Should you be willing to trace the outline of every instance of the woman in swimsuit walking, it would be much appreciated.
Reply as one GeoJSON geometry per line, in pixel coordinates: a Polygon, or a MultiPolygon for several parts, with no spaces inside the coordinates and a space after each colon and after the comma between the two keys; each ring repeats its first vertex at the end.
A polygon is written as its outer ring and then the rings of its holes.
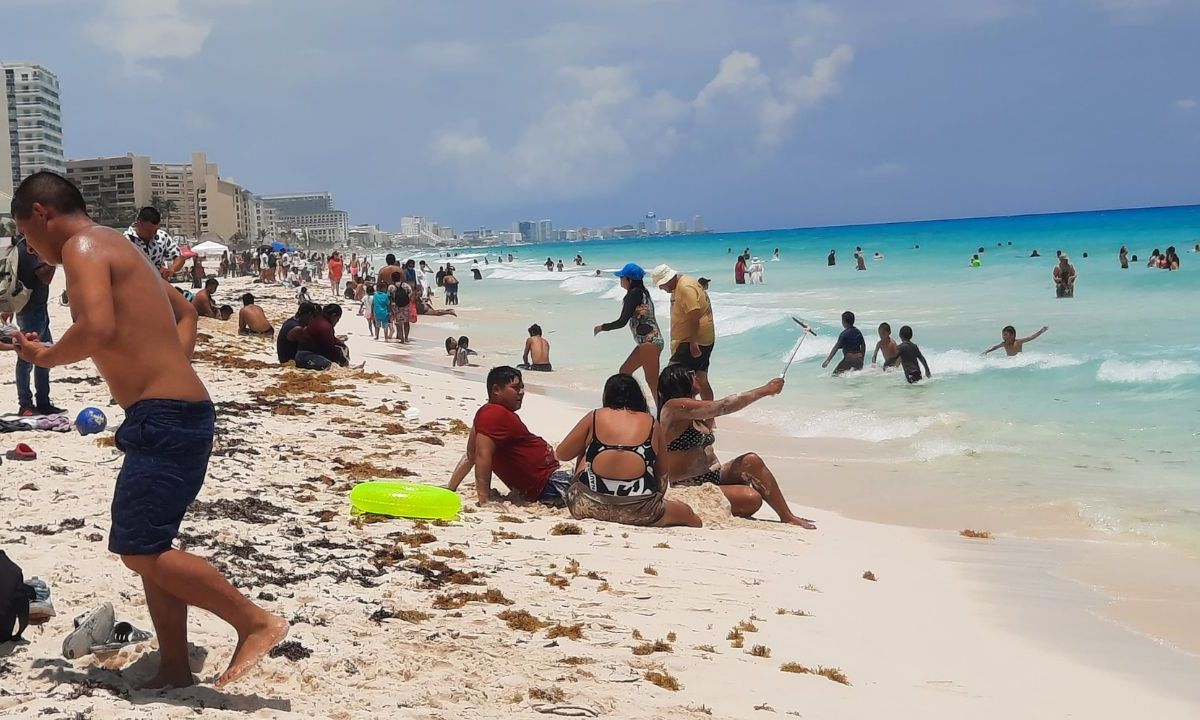
{"type": "Polygon", "coordinates": [[[589,518],[633,525],[666,527],[682,525],[699,527],[703,524],[691,507],[682,502],[665,499],[665,480],[661,463],[657,459],[662,449],[655,444],[662,439],[654,430],[656,424],[639,384],[629,374],[616,374],[609,378],[604,389],[602,407],[585,415],[556,448],[555,455],[561,461],[575,463],[575,480],[567,490],[567,504],[573,518],[589,518]]]}
{"type": "Polygon", "coordinates": [[[665,449],[658,459],[671,483],[677,486],[693,486],[709,483],[718,485],[729,501],[733,515],[750,518],[765,501],[779,516],[781,521],[811,529],[816,527],[811,521],[793,514],[774,476],[757,453],[747,453],[724,463],[720,462],[712,448],[716,439],[708,420],[737,412],[762,398],[778,395],[784,387],[783,379],[774,379],[761,387],[712,401],[699,400],[693,372],[679,365],[670,365],[662,373],[659,380],[658,423],[656,445],[665,449]]]}
{"type": "Polygon", "coordinates": [[[620,317],[615,321],[595,326],[594,335],[628,325],[635,341],[635,347],[620,368],[618,373],[630,375],[638,368],[642,369],[652,397],[658,397],[658,380],[661,356],[665,344],[659,329],[653,301],[644,284],[645,270],[634,263],[629,263],[614,274],[620,278],[621,287],[626,290],[620,317]]]}

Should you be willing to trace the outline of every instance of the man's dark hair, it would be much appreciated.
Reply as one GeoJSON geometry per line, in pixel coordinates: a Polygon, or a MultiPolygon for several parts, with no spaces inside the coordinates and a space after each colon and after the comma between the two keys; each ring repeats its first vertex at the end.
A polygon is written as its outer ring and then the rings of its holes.
{"type": "Polygon", "coordinates": [[[219,284],[217,278],[208,278],[205,282],[205,290],[216,290],[219,284]]]}
{"type": "Polygon", "coordinates": [[[307,302],[299,304],[296,315],[297,318],[304,317],[310,317],[321,312],[321,307],[314,303],[307,302]]]}
{"type": "Polygon", "coordinates": [[[332,303],[324,306],[321,312],[328,317],[337,316],[341,316],[343,313],[343,308],[338,304],[332,303]]]}
{"type": "Polygon", "coordinates": [[[905,325],[901,327],[899,332],[900,338],[905,341],[911,340],[913,332],[910,326],[905,325]]]}
{"type": "Polygon", "coordinates": [[[853,326],[855,323],[855,314],[850,311],[845,311],[841,317],[843,323],[848,326],[853,326]]]}
{"type": "Polygon", "coordinates": [[[494,389],[508,386],[514,381],[518,381],[522,379],[520,371],[510,366],[498,366],[491,369],[487,376],[486,382],[489,398],[492,394],[494,389]]]}
{"type": "Polygon", "coordinates": [[[886,322],[882,322],[879,326],[879,330],[890,334],[891,330],[890,324],[886,322]]]}
{"type": "Polygon", "coordinates": [[[401,273],[397,272],[393,272],[391,275],[392,282],[397,282],[401,281],[402,277],[401,273]]]}
{"type": "Polygon", "coordinates": [[[648,404],[640,385],[632,376],[622,373],[612,375],[607,381],[603,390],[602,403],[603,407],[613,409],[649,413],[648,404]]]}
{"type": "Polygon", "coordinates": [[[86,213],[86,203],[78,188],[66,178],[51,171],[39,171],[23,180],[12,197],[10,208],[13,218],[23,220],[28,218],[32,215],[34,203],[38,203],[55,208],[59,212],[65,214],[86,213]]]}
{"type": "Polygon", "coordinates": [[[387,265],[391,266],[396,264],[396,258],[394,254],[388,253],[385,258],[387,265]]]}
{"type": "Polygon", "coordinates": [[[242,296],[242,300],[244,307],[255,303],[255,299],[251,293],[247,293],[242,296]]]}
{"type": "Polygon", "coordinates": [[[1016,333],[1015,328],[1010,325],[1006,326],[1002,329],[1002,333],[1007,333],[1015,335],[1016,333]]]}
{"type": "Polygon", "coordinates": [[[150,223],[158,226],[161,222],[161,214],[157,209],[151,206],[147,206],[142,208],[141,208],[137,216],[137,220],[150,223]]]}
{"type": "Polygon", "coordinates": [[[219,307],[219,312],[222,314],[232,314],[233,310],[232,306],[226,304],[219,307]]]}
{"type": "Polygon", "coordinates": [[[535,323],[528,328],[529,336],[542,336],[542,329],[539,325],[535,323]]]}

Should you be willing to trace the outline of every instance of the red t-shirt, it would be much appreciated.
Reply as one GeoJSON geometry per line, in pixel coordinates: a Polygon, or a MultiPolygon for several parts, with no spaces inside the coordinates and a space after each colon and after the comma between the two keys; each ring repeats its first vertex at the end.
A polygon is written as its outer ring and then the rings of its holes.
{"type": "Polygon", "coordinates": [[[559,464],[550,445],[543,439],[529,431],[517,414],[498,404],[488,402],[475,415],[474,426],[477,433],[485,435],[495,443],[496,447],[493,457],[492,470],[506,486],[530,500],[537,500],[545,488],[551,475],[559,469],[559,464]]]}

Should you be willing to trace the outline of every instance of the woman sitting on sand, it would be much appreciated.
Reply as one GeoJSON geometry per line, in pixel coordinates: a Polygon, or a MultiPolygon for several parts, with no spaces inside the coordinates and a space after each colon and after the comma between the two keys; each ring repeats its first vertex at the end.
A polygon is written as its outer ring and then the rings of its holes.
{"type": "Polygon", "coordinates": [[[783,379],[774,379],[761,387],[713,401],[698,400],[699,391],[694,382],[694,372],[679,365],[672,365],[665,368],[659,378],[658,421],[655,446],[665,448],[659,459],[671,484],[678,486],[695,486],[707,483],[718,485],[730,503],[732,514],[749,518],[760,508],[764,500],[776,511],[782,521],[815,530],[813,523],[792,513],[774,476],[757,453],[748,453],[721,464],[712,448],[716,438],[706,420],[734,413],[763,398],[780,394],[784,385],[783,379]]]}
{"type": "Polygon", "coordinates": [[[577,519],[588,518],[633,525],[665,527],[683,525],[700,528],[701,520],[686,503],[665,499],[665,485],[661,464],[655,460],[662,448],[656,446],[655,422],[639,384],[631,375],[619,373],[608,378],[603,393],[602,408],[586,414],[555,449],[557,459],[564,462],[575,461],[574,481],[568,488],[566,498],[571,515],[577,519]]]}

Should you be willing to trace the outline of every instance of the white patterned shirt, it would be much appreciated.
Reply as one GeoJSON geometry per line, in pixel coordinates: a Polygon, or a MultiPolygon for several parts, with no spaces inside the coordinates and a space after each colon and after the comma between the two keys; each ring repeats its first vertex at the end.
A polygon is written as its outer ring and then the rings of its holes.
{"type": "Polygon", "coordinates": [[[125,232],[125,236],[145,253],[157,270],[161,270],[167,267],[177,258],[181,256],[181,252],[175,240],[164,230],[160,228],[153,239],[148,242],[142,239],[137,233],[135,227],[131,225],[125,232]]]}

